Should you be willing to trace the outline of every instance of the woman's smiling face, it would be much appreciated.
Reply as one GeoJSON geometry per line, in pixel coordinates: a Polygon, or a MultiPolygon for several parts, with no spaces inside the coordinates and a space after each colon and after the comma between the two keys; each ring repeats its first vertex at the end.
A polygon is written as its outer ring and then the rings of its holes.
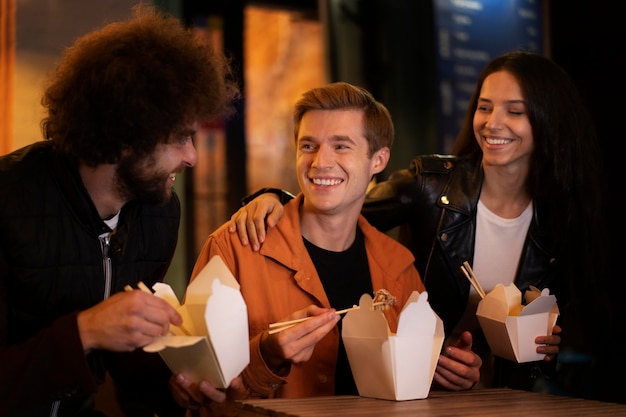
{"type": "Polygon", "coordinates": [[[482,86],[473,120],[474,133],[477,141],[483,152],[483,164],[500,166],[505,165],[523,163],[528,167],[530,163],[530,157],[534,149],[534,142],[531,125],[528,117],[526,103],[519,84],[514,76],[506,71],[498,71],[489,75],[485,80],[482,86]]]}

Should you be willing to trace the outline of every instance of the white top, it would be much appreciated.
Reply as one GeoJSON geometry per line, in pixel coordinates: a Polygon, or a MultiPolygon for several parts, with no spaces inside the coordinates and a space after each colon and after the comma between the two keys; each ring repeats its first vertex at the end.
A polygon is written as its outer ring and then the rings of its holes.
{"type": "MultiPolygon", "coordinates": [[[[502,218],[487,209],[485,205],[479,200],[477,208],[476,233],[474,259],[471,263],[472,269],[485,292],[489,292],[499,283],[507,285],[513,282],[521,254],[522,249],[533,214],[532,201],[518,218],[510,219],[502,218]]],[[[480,328],[475,314],[480,298],[471,285],[467,307],[464,314],[448,339],[446,344],[455,342],[462,331],[480,328]]]]}
{"type": "MultiPolygon", "coordinates": [[[[485,292],[489,292],[499,283],[506,285],[513,283],[522,249],[532,217],[532,201],[519,217],[511,219],[502,218],[492,212],[479,200],[477,210],[475,249],[472,268],[478,280],[485,292]]],[[[472,287],[470,291],[475,291],[472,287]]]]}
{"type": "MultiPolygon", "coordinates": [[[[115,230],[119,221],[120,211],[118,211],[112,218],[103,220],[108,227],[112,230],[115,230]]],[[[111,233],[112,232],[107,232],[100,235],[101,238],[108,237],[111,233]]]]}

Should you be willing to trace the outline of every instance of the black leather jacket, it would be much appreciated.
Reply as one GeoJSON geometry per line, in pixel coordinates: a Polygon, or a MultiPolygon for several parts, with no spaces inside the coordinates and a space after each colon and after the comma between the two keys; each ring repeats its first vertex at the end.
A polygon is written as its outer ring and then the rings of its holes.
{"type": "MultiPolygon", "coordinates": [[[[427,290],[432,308],[442,318],[447,335],[453,329],[463,315],[468,299],[470,284],[459,268],[465,260],[473,263],[477,207],[483,179],[483,173],[480,163],[445,155],[417,156],[412,162],[410,168],[394,172],[387,181],[381,182],[371,189],[364,204],[363,213],[369,222],[384,232],[400,225],[398,239],[410,248],[416,259],[415,263],[427,290]]],[[[532,285],[540,289],[547,288],[556,296],[560,307],[567,303],[568,295],[559,270],[559,264],[551,249],[550,240],[541,225],[541,208],[534,204],[534,213],[523,248],[519,265],[514,282],[522,292],[532,285]]],[[[529,365],[519,366],[497,358],[494,385],[530,389],[539,368],[529,365]]],[[[554,364],[540,364],[542,374],[554,374],[554,364]]]]}
{"type": "Polygon", "coordinates": [[[130,202],[122,209],[116,231],[111,237],[108,252],[110,260],[110,274],[106,273],[105,246],[98,236],[110,230],[100,218],[82,182],[75,166],[54,151],[51,143],[44,140],[0,158],[0,416],[91,415],[92,398],[107,369],[113,378],[131,389],[120,392],[135,392],[156,404],[172,406],[167,388],[167,379],[170,374],[160,357],[139,351],[127,354],[98,351],[84,354],[77,327],[76,313],[98,303],[108,295],[123,290],[126,283],[134,287],[140,280],[150,286],[164,277],[175,251],[180,215],[180,203],[176,194],[164,207],[130,202]],[[50,411],[53,403],[61,406],[55,413],[50,411]]]}

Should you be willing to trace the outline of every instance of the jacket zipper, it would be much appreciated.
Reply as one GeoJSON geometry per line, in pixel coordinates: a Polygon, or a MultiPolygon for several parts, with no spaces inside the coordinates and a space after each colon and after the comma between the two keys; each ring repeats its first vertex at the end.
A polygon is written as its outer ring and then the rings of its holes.
{"type": "Polygon", "coordinates": [[[110,247],[110,235],[106,235],[108,236],[101,237],[102,250],[103,258],[103,268],[105,281],[104,292],[104,299],[108,298],[111,294],[111,284],[112,276],[111,259],[109,255],[110,247]]]}

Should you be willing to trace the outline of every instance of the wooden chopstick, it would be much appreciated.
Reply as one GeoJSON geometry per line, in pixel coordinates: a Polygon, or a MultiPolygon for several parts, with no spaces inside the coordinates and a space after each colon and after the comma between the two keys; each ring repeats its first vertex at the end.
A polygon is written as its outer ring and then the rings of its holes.
{"type": "MultiPolygon", "coordinates": [[[[138,288],[139,289],[144,292],[149,294],[153,294],[151,290],[141,281],[140,280],[137,284],[138,288]]],[[[129,284],[125,285],[124,290],[128,292],[129,291],[133,291],[133,289],[129,284]]]]}
{"type": "Polygon", "coordinates": [[[485,293],[480,284],[471,267],[466,260],[460,268],[476,291],[481,298],[484,298],[486,294],[485,293]]]}
{"type": "MultiPolygon", "coordinates": [[[[274,334],[292,327],[299,323],[300,323],[308,320],[316,316],[310,316],[303,318],[280,322],[271,323],[269,326],[269,334],[274,334]]],[[[359,309],[359,306],[355,306],[341,310],[336,311],[335,314],[340,315],[348,312],[354,310],[359,309]]]]}

